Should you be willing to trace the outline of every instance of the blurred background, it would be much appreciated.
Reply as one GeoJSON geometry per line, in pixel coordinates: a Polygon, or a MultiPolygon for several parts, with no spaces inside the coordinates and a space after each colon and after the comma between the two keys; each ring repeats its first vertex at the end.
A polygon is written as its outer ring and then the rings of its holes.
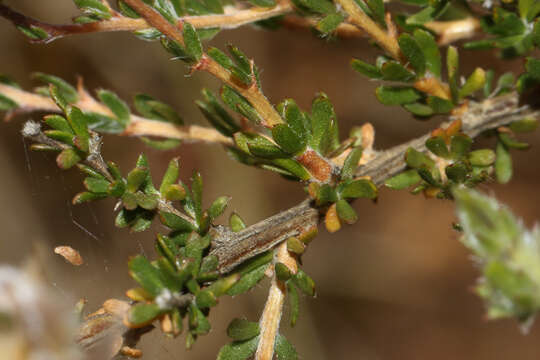
{"type": "MultiPolygon", "coordinates": [[[[536,359],[540,357],[540,326],[536,325],[525,336],[514,321],[486,322],[482,303],[471,291],[478,273],[450,224],[455,220],[453,203],[383,189],[376,204],[364,200],[354,203],[361,220],[354,226],[348,226],[332,236],[323,230],[304,256],[304,269],[317,281],[317,299],[303,299],[298,327],[290,329],[286,318],[281,329],[296,346],[302,359],[536,359]]],[[[88,310],[96,310],[106,298],[119,297],[134,284],[127,275],[127,257],[141,253],[154,257],[153,234],[160,229],[159,223],[149,231],[135,235],[114,227],[113,200],[73,207],[71,197],[83,189],[81,175],[76,171],[59,171],[51,154],[31,153],[19,130],[28,117],[39,118],[37,113],[0,124],[0,197],[3,205],[0,209],[0,263],[18,264],[31,253],[33,243],[42,243],[47,251],[47,275],[51,284],[68,299],[88,298],[88,310]],[[80,251],[86,264],[76,268],[52,253],[55,246],[68,245],[80,251]]],[[[345,137],[351,126],[371,122],[376,128],[376,148],[383,149],[434,129],[442,119],[418,122],[400,108],[380,106],[373,93],[376,85],[349,69],[350,58],[374,59],[378,52],[363,39],[330,40],[317,38],[308,30],[264,31],[250,27],[222,32],[210,43],[221,48],[231,41],[255,60],[262,72],[262,82],[265,93],[274,104],[285,98],[294,98],[302,108],[308,108],[315,93],[323,91],[332,99],[345,137]]],[[[93,34],[62,39],[47,45],[32,45],[7,22],[0,18],[0,72],[10,76],[28,89],[34,86],[28,75],[36,71],[57,75],[73,83],[77,74],[83,76],[88,89],[107,88],[128,100],[137,92],[147,93],[174,106],[188,124],[206,124],[194,104],[204,86],[216,90],[220,84],[204,73],[188,74],[185,64],[171,60],[158,44],[141,41],[127,33],[93,34]]],[[[163,173],[170,158],[180,156],[184,182],[196,167],[205,179],[206,205],[219,195],[232,195],[229,211],[235,210],[249,225],[295,204],[305,197],[301,186],[261,170],[245,167],[229,159],[218,146],[188,145],[164,153],[145,147],[138,139],[107,136],[104,142],[104,156],[119,163],[124,170],[133,166],[139,152],[148,154],[156,177],[163,173]]],[[[213,327],[211,334],[200,338],[189,353],[184,348],[184,338],[167,339],[158,332],[145,336],[140,345],[146,359],[212,359],[228,340],[224,329],[234,316],[257,320],[264,304],[268,284],[266,280],[252,292],[233,299],[224,297],[211,316],[213,327]]],[[[482,188],[509,205],[530,227],[539,219],[540,137],[538,133],[527,138],[534,146],[526,153],[514,152],[515,177],[508,186],[487,185],[482,188]]],[[[28,15],[50,22],[64,23],[77,13],[71,0],[44,1],[16,0],[5,2],[28,15]]],[[[519,74],[521,62],[502,62],[492,52],[462,52],[464,74],[481,65],[501,72],[512,69],[519,74]]]]}

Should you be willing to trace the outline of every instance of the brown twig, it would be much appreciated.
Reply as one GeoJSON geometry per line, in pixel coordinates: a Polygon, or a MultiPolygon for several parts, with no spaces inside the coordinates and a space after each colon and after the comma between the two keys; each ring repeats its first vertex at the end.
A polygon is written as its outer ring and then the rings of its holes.
{"type": "MultiPolygon", "coordinates": [[[[480,24],[479,20],[473,17],[469,17],[461,20],[445,21],[437,21],[427,22],[424,26],[436,34],[438,44],[442,46],[461,40],[470,38],[476,35],[480,29],[480,24]]],[[[281,22],[285,27],[293,29],[301,29],[314,27],[318,24],[318,19],[311,17],[304,17],[292,14],[284,17],[281,22]]],[[[348,22],[343,22],[336,28],[335,33],[339,38],[365,38],[370,36],[360,28],[348,22]]]]}
{"type": "MultiPolygon", "coordinates": [[[[123,134],[127,136],[154,136],[158,137],[182,140],[188,142],[193,142],[216,143],[224,145],[232,145],[233,143],[231,139],[222,135],[214,129],[195,125],[191,125],[181,126],[169,123],[148,119],[131,114],[129,123],[123,134]]],[[[5,96],[11,99],[17,103],[19,107],[16,111],[30,111],[59,112],[60,110],[56,104],[50,98],[22,90],[18,88],[10,86],[4,84],[0,84],[0,94],[5,96]]],[[[82,86],[78,86],[79,97],[79,101],[74,105],[87,112],[92,112],[108,116],[114,116],[106,106],[96,101],[82,86]]]]}
{"type": "MultiPolygon", "coordinates": [[[[34,40],[34,42],[50,42],[66,36],[89,33],[144,30],[151,27],[146,20],[141,18],[135,19],[123,16],[117,13],[109,19],[83,24],[49,24],[26,16],[17,12],[5,5],[0,4],[0,16],[10,20],[15,26],[32,27],[38,27],[46,31],[50,35],[46,38],[41,40],[34,40]]],[[[274,8],[266,8],[254,7],[246,9],[238,9],[230,10],[224,14],[218,14],[195,16],[187,16],[182,18],[179,23],[188,22],[196,28],[217,28],[230,29],[239,27],[247,24],[292,12],[293,10],[291,3],[285,1],[278,3],[274,8]]]]}
{"type": "MultiPolygon", "coordinates": [[[[261,317],[259,323],[261,331],[260,338],[254,359],[257,360],[272,360],[273,358],[275,343],[279,330],[279,326],[283,311],[283,307],[287,292],[286,285],[278,279],[274,271],[270,288],[266,303],[261,317]]],[[[297,271],[298,267],[296,259],[288,252],[286,243],[285,242],[277,247],[275,258],[275,263],[279,262],[284,264],[294,275],[297,271]]]]}

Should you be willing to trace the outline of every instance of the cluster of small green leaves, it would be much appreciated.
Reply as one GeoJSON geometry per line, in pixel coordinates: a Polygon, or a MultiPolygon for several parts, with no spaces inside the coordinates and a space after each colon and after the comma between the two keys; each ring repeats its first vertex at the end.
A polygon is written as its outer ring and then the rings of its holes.
{"type": "Polygon", "coordinates": [[[452,5],[452,1],[448,0],[400,0],[400,2],[407,4],[421,7],[421,10],[413,14],[409,14],[405,15],[401,14],[396,16],[396,20],[400,26],[410,29],[414,27],[419,27],[424,25],[425,23],[436,20],[445,15],[452,5]]]}
{"type": "Polygon", "coordinates": [[[351,149],[344,162],[338,181],[334,184],[322,184],[314,182],[308,185],[307,190],[316,205],[320,207],[330,206],[326,213],[325,224],[328,231],[333,232],[338,231],[341,227],[341,221],[349,224],[353,224],[358,220],[358,216],[356,212],[348,202],[359,198],[376,199],[378,192],[376,187],[369,179],[353,179],[360,159],[362,155],[362,148],[359,143],[351,149]]]}
{"type": "MultiPolygon", "coordinates": [[[[61,151],[56,160],[60,168],[67,169],[76,165],[87,176],[83,182],[87,190],[75,196],[73,200],[75,204],[111,197],[118,199],[116,225],[120,227],[128,227],[133,231],[143,231],[149,228],[156,215],[171,232],[167,235],[158,234],[155,246],[160,258],[151,262],[143,256],[134,257],[129,263],[130,274],[141,286],[128,291],[128,296],[139,303],[132,307],[128,315],[129,324],[134,327],[142,327],[158,319],[162,322],[162,329],[168,334],[176,336],[182,332],[184,317],[188,319],[186,344],[189,348],[199,335],[206,334],[210,329],[208,318],[210,308],[216,306],[218,297],[225,295],[233,296],[244,293],[261,281],[273,257],[273,251],[266,252],[245,262],[226,275],[221,275],[218,269],[218,257],[210,254],[211,236],[209,231],[214,220],[225,211],[229,198],[219,196],[206,211],[202,205],[203,181],[198,173],[193,174],[191,188],[179,181],[179,164],[177,158],[171,161],[162,179],[159,189],[154,186],[147,159],[143,154],[138,159],[135,168],[124,178],[115,163],[109,162],[100,166],[90,159],[100,158],[97,134],[87,127],[93,118],[69,103],[56,86],[50,85],[51,95],[66,116],[50,115],[45,117],[45,123],[53,129],[42,132],[54,142],[46,141],[32,145],[35,150],[61,151]],[[181,213],[172,206],[178,201],[185,212],[181,213]]],[[[246,226],[237,214],[232,214],[229,225],[233,231],[240,231],[246,226]]],[[[303,286],[309,277],[297,275],[299,286],[303,286]]]]}
{"type": "Polygon", "coordinates": [[[518,319],[525,325],[530,325],[530,321],[540,308],[540,232],[537,226],[531,232],[525,228],[521,220],[517,219],[508,209],[500,205],[496,200],[474,191],[461,188],[452,191],[457,205],[457,213],[463,233],[462,242],[475,254],[475,260],[479,263],[483,276],[478,282],[476,293],[486,301],[488,317],[492,319],[513,317],[518,319]]]}
{"type": "Polygon", "coordinates": [[[531,51],[538,40],[540,36],[540,27],[536,18],[540,15],[540,3],[534,0],[516,0],[512,1],[506,1],[499,6],[495,6],[492,10],[492,12],[481,19],[482,30],[491,36],[491,38],[474,41],[465,44],[464,47],[468,49],[483,49],[496,48],[501,49],[503,57],[508,57],[521,56],[531,51]]]}
{"type": "MultiPolygon", "coordinates": [[[[325,35],[332,33],[346,18],[346,14],[338,10],[333,2],[328,0],[292,0],[293,3],[299,13],[305,16],[313,16],[319,18],[315,27],[316,30],[325,35]]],[[[381,0],[372,1],[374,0],[369,0],[369,3],[377,3],[381,0]]],[[[363,3],[362,0],[359,1],[363,3]]]]}
{"type": "MultiPolygon", "coordinates": [[[[200,109],[211,124],[219,131],[225,135],[233,138],[236,146],[229,148],[229,154],[238,161],[245,164],[258,167],[276,172],[288,178],[305,181],[310,180],[312,176],[307,169],[298,162],[295,158],[305,152],[308,148],[315,151],[322,156],[328,156],[339,147],[337,118],[332,105],[327,97],[323,93],[313,101],[311,114],[302,111],[293,100],[286,100],[278,105],[278,111],[286,123],[274,126],[269,134],[250,131],[241,131],[241,127],[231,116],[213,93],[207,90],[203,90],[204,100],[196,102],[200,109]]],[[[224,85],[221,90],[221,98],[224,104],[230,109],[256,124],[261,124],[260,116],[248,101],[231,87],[224,85]]]]}
{"type": "Polygon", "coordinates": [[[419,117],[427,117],[438,114],[447,114],[465,99],[484,87],[486,74],[483,69],[477,68],[462,85],[460,82],[458,50],[454,47],[448,47],[446,63],[449,89],[447,90],[442,75],[442,63],[440,50],[432,34],[423,29],[414,29],[412,34],[403,33],[399,36],[398,41],[401,51],[407,60],[408,66],[385,56],[379,56],[375,65],[356,59],[351,60],[353,69],[372,79],[395,82],[399,85],[382,85],[376,89],[376,96],[383,105],[400,105],[410,112],[419,117]]]}
{"type": "MultiPolygon", "coordinates": [[[[260,338],[259,336],[260,332],[259,324],[242,319],[234,319],[230,324],[227,330],[227,334],[234,341],[222,347],[218,355],[218,360],[244,360],[250,358],[254,353],[257,348],[260,338]]],[[[294,275],[284,263],[276,262],[274,265],[274,271],[276,276],[279,281],[283,282],[287,289],[287,294],[290,306],[290,324],[293,328],[297,321],[299,314],[299,291],[310,297],[315,297],[315,284],[312,278],[299,268],[294,275]]],[[[292,237],[287,240],[287,248],[290,253],[300,257],[304,252],[308,243],[317,235],[317,229],[315,227],[313,231],[309,231],[297,237],[292,237]]],[[[275,343],[274,351],[278,359],[296,360],[298,356],[294,346],[288,342],[284,335],[278,334],[275,343]]]]}
{"type": "Polygon", "coordinates": [[[494,170],[498,183],[508,183],[512,176],[512,161],[509,151],[513,149],[524,150],[529,148],[528,144],[516,140],[513,136],[516,133],[532,132],[539,125],[535,119],[526,118],[510,124],[508,128],[503,128],[491,131],[497,135],[496,151],[489,149],[471,150],[473,140],[459,131],[459,122],[455,122],[446,129],[435,131],[425,144],[431,154],[424,154],[410,147],[406,153],[405,160],[409,169],[387,180],[384,185],[392,189],[399,190],[415,186],[411,193],[416,194],[423,191],[426,195],[441,198],[452,198],[452,189],[459,185],[472,187],[489,179],[494,170]],[[440,171],[444,171],[444,175],[440,171]]]}
{"type": "MultiPolygon", "coordinates": [[[[260,328],[258,323],[253,322],[243,319],[234,319],[230,324],[227,330],[227,334],[234,341],[222,347],[217,358],[219,360],[244,360],[252,357],[256,350],[260,339],[260,328]]],[[[293,345],[291,345],[283,335],[278,334],[275,341],[274,352],[278,360],[295,360],[299,357],[293,345]]]]}
{"type": "MultiPolygon", "coordinates": [[[[490,35],[490,38],[473,41],[465,44],[463,48],[470,49],[489,49],[496,48],[501,50],[501,54],[503,58],[510,58],[518,56],[523,56],[533,51],[535,47],[540,49],[540,3],[534,0],[512,0],[503,2],[497,6],[493,7],[492,12],[482,18],[481,23],[483,31],[490,35]]],[[[540,60],[529,57],[526,60],[525,71],[517,80],[516,87],[518,91],[523,92],[540,83],[540,60]]]]}
{"type": "MultiPolygon", "coordinates": [[[[109,90],[100,89],[96,93],[102,105],[106,106],[113,116],[90,111],[84,111],[88,128],[99,133],[122,133],[130,123],[131,111],[127,104],[113,92],[109,90]]],[[[75,104],[79,101],[81,96],[75,87],[62,79],[52,75],[40,73],[34,73],[32,77],[46,85],[35,88],[35,92],[40,95],[50,97],[61,104],[75,104]],[[51,95],[50,86],[54,87],[55,95],[51,95]],[[60,101],[57,96],[61,97],[60,101]]],[[[180,125],[184,124],[183,120],[172,107],[145,94],[136,94],[133,102],[138,113],[148,119],[180,125]]],[[[144,143],[156,149],[165,150],[173,148],[180,144],[180,140],[172,139],[156,140],[145,137],[140,137],[144,143]]],[[[0,94],[0,111],[12,111],[19,107],[15,101],[0,94]]],[[[70,132],[66,132],[64,128],[59,128],[49,125],[55,130],[51,132],[56,140],[69,138],[70,132]]],[[[18,84],[4,76],[0,76],[0,83],[18,88],[18,84]]]]}

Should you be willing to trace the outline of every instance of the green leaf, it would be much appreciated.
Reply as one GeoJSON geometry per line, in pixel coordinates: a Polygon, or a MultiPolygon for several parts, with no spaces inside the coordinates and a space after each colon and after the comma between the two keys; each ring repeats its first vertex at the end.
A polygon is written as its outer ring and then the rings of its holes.
{"type": "Polygon", "coordinates": [[[154,303],[150,304],[139,303],[131,307],[128,312],[127,319],[130,324],[136,327],[142,327],[150,324],[152,321],[163,313],[163,309],[160,309],[158,305],[154,303]]]}
{"type": "Polygon", "coordinates": [[[457,212],[460,225],[463,227],[465,236],[463,240],[464,244],[478,255],[487,260],[500,257],[507,253],[509,247],[519,239],[522,231],[522,226],[508,209],[501,206],[493,199],[474,191],[459,188],[455,188],[453,193],[457,206],[457,212]]]}
{"type": "Polygon", "coordinates": [[[304,253],[306,247],[304,243],[296,237],[295,238],[294,236],[287,239],[287,250],[292,253],[300,255],[304,253]]]}
{"type": "Polygon", "coordinates": [[[107,7],[99,0],[73,0],[76,6],[85,12],[85,13],[90,14],[102,19],[110,19],[112,16],[107,7]]]}
{"type": "Polygon", "coordinates": [[[525,118],[523,119],[518,121],[512,122],[509,126],[512,131],[518,133],[526,133],[534,131],[538,126],[538,120],[533,118],[525,118]]]}
{"type": "Polygon", "coordinates": [[[297,321],[299,313],[299,297],[298,292],[296,288],[293,283],[294,282],[288,281],[287,284],[288,293],[290,308],[290,323],[292,327],[294,327],[297,321]]]}
{"type": "Polygon", "coordinates": [[[241,218],[237,213],[234,212],[230,215],[229,220],[229,227],[230,225],[232,231],[234,232],[238,232],[246,228],[246,226],[244,222],[241,218]]]}
{"type": "Polygon", "coordinates": [[[67,106],[66,113],[67,119],[71,127],[76,135],[75,144],[81,151],[85,152],[89,152],[89,139],[90,135],[88,130],[86,117],[78,107],[72,106],[67,106]]]}
{"type": "Polygon", "coordinates": [[[21,25],[16,25],[16,28],[20,31],[31,40],[45,40],[49,38],[50,36],[48,32],[44,29],[40,27],[34,25],[30,25],[30,27],[26,27],[21,25]]]}
{"type": "Polygon", "coordinates": [[[137,167],[134,169],[128,174],[127,179],[127,190],[134,193],[135,192],[140,189],[146,180],[149,174],[149,172],[147,168],[143,167],[137,167]]]}
{"type": "Polygon", "coordinates": [[[403,33],[398,39],[398,42],[401,50],[418,76],[422,76],[425,72],[426,68],[426,60],[422,49],[414,37],[407,33],[403,33]]]}
{"type": "Polygon", "coordinates": [[[75,205],[96,200],[105,198],[106,194],[95,193],[91,192],[82,192],[78,194],[73,198],[72,203],[75,205]]]}
{"type": "Polygon", "coordinates": [[[488,166],[494,163],[496,156],[492,149],[482,149],[481,150],[477,150],[470,152],[468,156],[470,161],[472,165],[477,166],[488,166]]]}
{"type": "Polygon", "coordinates": [[[433,115],[434,113],[433,109],[429,106],[421,103],[415,103],[407,104],[403,105],[403,106],[406,110],[412,113],[413,115],[421,117],[425,117],[433,115]]]}
{"type": "Polygon", "coordinates": [[[362,146],[358,146],[353,148],[346,158],[343,165],[341,172],[341,180],[351,180],[353,177],[358,167],[358,164],[362,156],[362,146]]]}
{"type": "Polygon", "coordinates": [[[381,86],[376,89],[376,95],[378,99],[382,104],[387,105],[400,105],[413,103],[421,98],[420,94],[414,89],[410,87],[401,87],[385,86],[381,86]]]}
{"type": "Polygon", "coordinates": [[[172,185],[176,183],[178,181],[179,175],[179,163],[178,158],[175,158],[170,161],[167,169],[163,177],[160,187],[159,191],[162,193],[172,185]]]}
{"type": "Polygon", "coordinates": [[[160,294],[164,287],[159,270],[155,267],[142,255],[138,255],[130,259],[128,263],[128,267],[130,272],[131,277],[136,281],[150,294],[156,296],[160,294]]]}
{"type": "Polygon", "coordinates": [[[420,177],[416,169],[412,169],[401,173],[385,181],[385,186],[386,186],[394,190],[401,190],[409,187],[421,181],[420,177]]]}
{"type": "Polygon", "coordinates": [[[290,279],[293,275],[292,273],[286,265],[280,262],[278,262],[274,265],[274,269],[277,279],[284,282],[290,279]]]}
{"type": "Polygon", "coordinates": [[[308,8],[318,13],[323,14],[335,13],[336,11],[335,7],[333,3],[327,0],[299,0],[299,3],[308,8]]]}
{"type": "Polygon", "coordinates": [[[450,157],[450,153],[446,144],[444,140],[441,136],[435,136],[437,137],[432,137],[427,140],[426,142],[426,146],[431,152],[437,156],[444,158],[448,158],[450,157]]]}
{"type": "Polygon", "coordinates": [[[369,78],[374,79],[381,79],[383,75],[382,74],[378,67],[357,59],[353,59],[351,62],[351,65],[354,70],[369,78]]]}
{"type": "Polygon", "coordinates": [[[58,92],[68,103],[72,104],[77,102],[79,97],[76,89],[68,83],[62,79],[55,76],[50,75],[37,72],[39,73],[33,73],[32,76],[33,79],[40,81],[46,84],[52,85],[57,88],[58,92]]]}
{"type": "Polygon", "coordinates": [[[472,145],[472,139],[464,134],[459,134],[452,136],[451,140],[450,149],[451,153],[454,158],[461,158],[467,155],[472,145]]]}
{"type": "Polygon", "coordinates": [[[383,80],[403,82],[410,82],[415,78],[415,74],[408,70],[402,65],[399,62],[391,60],[386,62],[382,65],[380,69],[383,76],[382,78],[383,80]]]}
{"type": "Polygon", "coordinates": [[[9,98],[1,94],[0,95],[0,111],[8,111],[14,109],[18,107],[18,105],[16,102],[9,98]]]}
{"type": "Polygon", "coordinates": [[[141,192],[137,192],[135,195],[135,200],[136,198],[137,205],[144,209],[149,210],[155,210],[158,205],[159,200],[157,195],[153,194],[146,194],[141,192]]]}
{"type": "Polygon", "coordinates": [[[254,155],[260,157],[268,159],[283,158],[287,158],[290,156],[282,150],[274,143],[268,139],[262,136],[257,134],[249,135],[249,137],[242,137],[243,134],[238,133],[234,136],[238,146],[240,146],[239,141],[247,140],[246,143],[249,152],[254,155]]]}
{"type": "Polygon", "coordinates": [[[496,148],[495,171],[497,181],[502,184],[506,184],[511,180],[513,171],[512,168],[512,159],[508,149],[506,147],[502,142],[498,142],[496,148]]]}
{"type": "Polygon", "coordinates": [[[181,145],[182,141],[178,139],[173,139],[173,138],[162,140],[154,140],[147,137],[140,137],[140,140],[147,146],[154,149],[162,151],[166,151],[169,150],[174,149],[181,145]]]}
{"type": "Polygon", "coordinates": [[[414,30],[414,38],[422,51],[424,55],[426,68],[436,77],[439,78],[441,77],[441,55],[437,44],[434,38],[430,33],[426,31],[421,29],[414,30]]]}
{"type": "Polygon", "coordinates": [[[129,108],[126,103],[119,98],[116,94],[110,91],[106,90],[99,90],[97,93],[100,99],[112,112],[115,116],[118,122],[125,128],[130,120],[130,112],[129,108]]]}
{"type": "Polygon", "coordinates": [[[69,132],[65,132],[57,130],[47,130],[43,132],[47,137],[72,146],[74,145],[73,140],[73,133],[69,132]]]}
{"type": "Polygon", "coordinates": [[[366,2],[369,9],[370,9],[372,17],[379,23],[383,25],[384,26],[386,26],[385,15],[385,9],[383,0],[367,0],[366,2]]]}
{"type": "Polygon", "coordinates": [[[445,172],[448,178],[454,182],[457,183],[461,183],[465,182],[468,176],[469,176],[470,170],[463,162],[457,162],[455,163],[450,165],[445,168],[445,172]]]}
{"type": "Polygon", "coordinates": [[[202,55],[202,45],[200,41],[199,37],[194,27],[188,22],[183,22],[183,34],[185,45],[186,53],[197,62],[201,59],[202,55]]]}
{"type": "Polygon", "coordinates": [[[183,120],[174,109],[170,106],[162,102],[156,100],[152,97],[148,95],[144,94],[137,94],[134,99],[134,103],[135,107],[140,114],[148,118],[171,123],[179,125],[183,125],[183,120]]]}
{"type": "Polygon", "coordinates": [[[159,212],[160,219],[163,224],[173,230],[182,231],[182,232],[186,231],[191,231],[195,230],[195,226],[188,221],[172,213],[164,212],[159,212]]]}
{"type": "Polygon", "coordinates": [[[463,99],[468,96],[483,88],[486,80],[486,76],[485,71],[481,68],[477,68],[470,76],[465,83],[461,88],[458,93],[459,98],[463,99]]]}
{"type": "Polygon", "coordinates": [[[110,183],[106,180],[92,177],[88,177],[84,180],[84,184],[88,191],[95,193],[107,193],[109,186],[110,183]]]}
{"type": "Polygon", "coordinates": [[[417,169],[424,166],[431,168],[434,166],[434,161],[424,154],[410,147],[406,152],[405,156],[405,160],[408,166],[414,169],[417,169]]]}
{"type": "Polygon", "coordinates": [[[292,278],[294,282],[302,292],[309,296],[315,296],[315,284],[314,282],[303,270],[299,269],[296,274],[292,278]]]}
{"type": "Polygon", "coordinates": [[[272,129],[272,136],[274,140],[279,145],[281,149],[290,154],[294,154],[300,152],[305,149],[306,143],[306,139],[298,136],[296,132],[292,130],[288,124],[277,124],[272,129]]]}
{"type": "Polygon", "coordinates": [[[459,91],[458,87],[459,79],[459,56],[457,48],[453,47],[454,46],[449,46],[447,52],[447,68],[449,84],[452,96],[454,103],[457,103],[459,97],[458,93],[459,91]]]}
{"type": "Polygon", "coordinates": [[[256,6],[261,7],[271,7],[275,6],[276,3],[275,0],[248,0],[250,3],[256,6]]]}
{"type": "Polygon", "coordinates": [[[540,61],[539,59],[529,58],[531,57],[527,58],[525,68],[526,66],[526,70],[530,76],[531,76],[536,80],[540,80],[540,61]]]}
{"type": "Polygon", "coordinates": [[[345,19],[345,17],[340,13],[331,13],[319,21],[316,26],[316,29],[322,33],[327,34],[332,32],[337,29],[337,28],[345,19]]]}
{"type": "Polygon", "coordinates": [[[446,114],[450,112],[454,107],[454,104],[449,100],[448,100],[434,96],[428,96],[427,100],[427,104],[430,106],[434,113],[439,114],[446,114]]]}
{"type": "Polygon", "coordinates": [[[278,334],[276,338],[275,351],[277,360],[298,360],[298,355],[293,345],[289,343],[285,337],[280,334],[278,334]]]}
{"type": "Polygon", "coordinates": [[[260,331],[259,324],[255,322],[251,322],[245,319],[236,318],[232,320],[227,329],[227,335],[232,339],[236,341],[243,341],[251,339],[259,335],[260,331]]]}
{"type": "Polygon", "coordinates": [[[503,142],[506,147],[514,149],[522,150],[526,150],[530,148],[530,144],[523,142],[518,141],[515,139],[509,134],[504,132],[500,132],[498,135],[500,141],[503,142]]]}
{"type": "Polygon", "coordinates": [[[246,292],[256,285],[260,281],[261,281],[268,266],[268,263],[258,267],[243,275],[227,292],[228,295],[233,296],[241,294],[246,292]]]}
{"type": "Polygon", "coordinates": [[[342,199],[340,199],[336,204],[336,208],[339,218],[348,224],[354,224],[358,220],[358,216],[356,212],[352,207],[346,200],[342,199]]]}
{"type": "Polygon", "coordinates": [[[77,164],[78,162],[82,160],[82,159],[79,155],[75,150],[71,148],[67,148],[67,149],[62,150],[60,154],[57,156],[56,160],[57,164],[60,168],[65,170],[70,168],[77,164]]]}
{"type": "Polygon", "coordinates": [[[311,125],[312,131],[312,138],[310,142],[311,147],[325,156],[331,149],[332,141],[332,135],[331,131],[333,123],[337,121],[333,106],[327,97],[323,94],[320,94],[312,103],[311,125]]]}
{"type": "Polygon", "coordinates": [[[259,340],[258,336],[246,341],[233,342],[222,347],[218,353],[217,360],[243,360],[247,359],[252,356],[255,352],[257,348],[259,340]]]}
{"type": "Polygon", "coordinates": [[[301,111],[297,104],[291,99],[287,99],[278,106],[279,111],[282,116],[286,121],[288,125],[296,134],[300,139],[300,143],[305,143],[310,137],[311,125],[305,114],[301,111]]]}
{"type": "Polygon", "coordinates": [[[225,210],[227,206],[230,199],[230,197],[226,196],[221,196],[214,201],[210,207],[208,211],[209,217],[213,220],[220,216],[225,210]]]}
{"type": "Polygon", "coordinates": [[[68,133],[74,134],[74,133],[66,119],[64,117],[57,115],[48,115],[44,117],[44,119],[45,123],[52,128],[61,131],[68,133]]]}
{"type": "Polygon", "coordinates": [[[261,118],[253,106],[242,96],[229,86],[226,85],[221,88],[221,96],[223,101],[230,109],[240,113],[248,119],[256,124],[261,123],[261,118]]]}
{"type": "Polygon", "coordinates": [[[377,189],[375,185],[370,180],[360,179],[351,182],[347,182],[338,186],[338,191],[341,197],[345,199],[352,198],[364,198],[373,199],[377,197],[377,189]]]}

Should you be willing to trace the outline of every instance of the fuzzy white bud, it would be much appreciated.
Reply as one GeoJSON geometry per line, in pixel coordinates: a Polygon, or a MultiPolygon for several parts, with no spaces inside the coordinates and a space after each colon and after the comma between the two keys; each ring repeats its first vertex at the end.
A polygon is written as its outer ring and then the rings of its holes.
{"type": "Polygon", "coordinates": [[[28,137],[37,136],[41,131],[41,124],[38,122],[31,120],[30,120],[25,123],[21,132],[24,137],[28,137]]]}

